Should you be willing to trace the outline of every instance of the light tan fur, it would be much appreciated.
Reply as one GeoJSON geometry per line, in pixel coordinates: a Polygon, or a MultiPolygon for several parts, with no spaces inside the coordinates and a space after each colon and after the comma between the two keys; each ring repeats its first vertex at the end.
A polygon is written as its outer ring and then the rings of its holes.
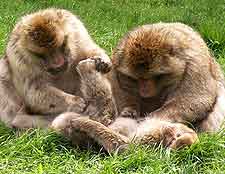
{"type": "MultiPolygon", "coordinates": [[[[86,92],[79,89],[84,87],[83,81],[76,69],[78,62],[89,58],[95,61],[96,69],[98,73],[105,73],[109,71],[111,66],[111,62],[105,51],[94,43],[81,21],[74,15],[68,11],[60,9],[46,9],[25,16],[17,23],[9,37],[5,55],[0,61],[1,72],[0,73],[0,115],[1,121],[5,122],[8,126],[13,126],[18,128],[45,127],[58,115],[67,111],[79,113],[90,113],[87,109],[92,101],[85,101],[83,94],[86,92]]],[[[98,114],[93,111],[95,118],[98,114]]],[[[98,93],[98,95],[104,95],[104,93],[98,93]]],[[[98,111],[99,115],[103,111],[98,111]]],[[[101,79],[100,82],[105,81],[101,79]]]]}

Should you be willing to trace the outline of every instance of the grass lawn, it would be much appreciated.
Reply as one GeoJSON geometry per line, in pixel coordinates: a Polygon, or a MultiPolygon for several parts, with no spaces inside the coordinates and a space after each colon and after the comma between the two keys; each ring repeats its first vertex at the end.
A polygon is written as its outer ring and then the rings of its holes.
{"type": "MultiPolygon", "coordinates": [[[[43,130],[30,130],[24,133],[18,133],[0,125],[0,174],[66,174],[79,173],[90,174],[98,174],[125,173],[129,174],[140,173],[146,174],[151,173],[155,174],[160,173],[202,173],[225,174],[225,131],[214,135],[208,135],[204,134],[200,135],[200,143],[179,151],[170,151],[160,147],[131,147],[129,151],[121,155],[114,155],[110,156],[92,150],[88,151],[72,147],[69,141],[54,133],[43,130]]],[[[220,64],[225,68],[225,0],[138,0],[38,0],[1,0],[0,5],[0,55],[4,53],[8,34],[11,30],[17,19],[26,13],[49,7],[55,7],[68,9],[79,15],[86,26],[97,43],[107,50],[109,55],[121,36],[131,28],[138,25],[162,21],[176,21],[183,22],[190,25],[200,32],[212,50],[220,64]]]]}

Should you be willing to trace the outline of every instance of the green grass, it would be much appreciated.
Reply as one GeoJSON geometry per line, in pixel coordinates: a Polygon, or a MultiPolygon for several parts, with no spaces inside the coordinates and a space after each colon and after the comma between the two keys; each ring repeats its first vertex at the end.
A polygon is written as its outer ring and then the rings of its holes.
{"type": "MultiPolygon", "coordinates": [[[[129,151],[121,155],[116,155],[110,156],[93,150],[87,151],[72,146],[69,141],[54,133],[43,130],[30,130],[24,133],[18,133],[0,125],[0,173],[5,174],[22,174],[35,173],[39,174],[84,173],[98,174],[125,173],[129,174],[138,173],[185,173],[221,174],[225,173],[225,131],[212,135],[205,134],[200,136],[200,143],[196,144],[191,147],[178,151],[170,151],[160,147],[131,147],[129,151]]],[[[131,28],[143,24],[164,21],[177,21],[186,23],[193,27],[200,32],[221,65],[225,70],[225,0],[138,0],[73,0],[1,0],[0,5],[0,54],[4,53],[8,35],[19,17],[29,12],[49,7],[56,7],[68,9],[80,16],[96,42],[108,51],[109,56],[121,36],[131,28]]]]}

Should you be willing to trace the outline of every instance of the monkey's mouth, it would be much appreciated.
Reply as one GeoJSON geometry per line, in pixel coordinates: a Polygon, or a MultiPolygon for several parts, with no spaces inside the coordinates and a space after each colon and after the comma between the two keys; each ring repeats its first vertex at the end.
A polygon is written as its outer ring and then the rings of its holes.
{"type": "Polygon", "coordinates": [[[63,72],[68,68],[68,59],[65,57],[62,56],[55,58],[50,64],[47,70],[47,71],[53,75],[57,75],[58,73],[63,72]]]}

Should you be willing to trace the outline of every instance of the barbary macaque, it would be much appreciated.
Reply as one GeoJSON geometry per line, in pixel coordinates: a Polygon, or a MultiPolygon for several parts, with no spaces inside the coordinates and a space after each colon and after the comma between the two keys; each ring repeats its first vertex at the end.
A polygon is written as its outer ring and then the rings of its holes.
{"type": "Polygon", "coordinates": [[[224,78],[223,73],[215,59],[211,54],[207,46],[199,34],[190,27],[180,23],[156,23],[158,24],[143,25],[131,31],[120,41],[113,54],[112,87],[118,111],[122,117],[133,117],[138,120],[142,117],[139,123],[137,131],[135,136],[139,139],[148,139],[148,135],[159,129],[162,138],[169,134],[171,138],[165,138],[163,143],[170,147],[176,148],[182,145],[184,146],[191,144],[197,140],[197,136],[196,131],[211,132],[219,130],[223,122],[225,115],[225,97],[224,78]],[[186,127],[191,125],[193,129],[186,127]]]}
{"type": "Polygon", "coordinates": [[[225,113],[225,98],[224,77],[222,71],[203,40],[200,35],[188,26],[180,23],[155,23],[157,24],[144,25],[136,28],[123,37],[114,51],[112,56],[113,68],[109,77],[112,87],[113,96],[116,104],[119,116],[114,122],[107,127],[86,117],[82,117],[78,114],[74,114],[62,115],[55,120],[52,126],[56,129],[63,130],[64,134],[72,136],[76,132],[81,132],[96,140],[100,144],[109,152],[126,149],[129,143],[149,144],[156,143],[162,143],[164,146],[175,149],[190,145],[199,140],[196,132],[214,132],[219,130],[223,124],[225,113]],[[59,119],[64,120],[65,125],[61,126],[57,124],[59,119]]]}
{"type": "MultiPolygon", "coordinates": [[[[94,105],[98,103],[91,104],[92,101],[85,101],[83,94],[86,94],[80,89],[85,87],[76,68],[80,61],[87,59],[94,60],[96,72],[104,74],[109,71],[111,67],[111,62],[105,51],[95,44],[89,35],[86,29],[80,20],[70,12],[65,10],[52,8],[40,11],[24,16],[16,25],[10,35],[5,54],[0,61],[0,118],[6,125],[18,128],[47,127],[55,117],[64,112],[89,113],[94,113],[92,118],[101,122],[96,116],[102,112],[110,112],[111,105],[110,103],[104,103],[103,109],[108,104],[110,105],[106,110],[88,111],[89,104],[94,105]]],[[[103,120],[110,122],[107,118],[106,114],[103,120]]],[[[112,89],[107,89],[110,93],[112,89]]],[[[99,86],[101,81],[106,81],[100,79],[99,86]]]]}

